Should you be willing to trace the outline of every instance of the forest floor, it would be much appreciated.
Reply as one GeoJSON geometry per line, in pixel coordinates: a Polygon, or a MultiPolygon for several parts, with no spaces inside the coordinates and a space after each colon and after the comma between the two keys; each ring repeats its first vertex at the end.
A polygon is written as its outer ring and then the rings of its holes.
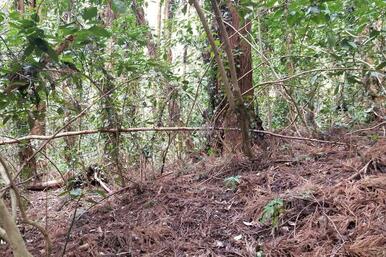
{"type": "MultiPolygon", "coordinates": [[[[86,207],[101,199],[96,196],[87,195],[79,202],[72,202],[59,210],[61,203],[58,197],[61,191],[37,192],[30,195],[31,202],[29,212],[30,217],[46,225],[52,238],[54,256],[61,256],[67,240],[65,256],[286,256],[350,256],[377,257],[386,256],[386,141],[381,131],[365,131],[350,135],[342,133],[331,139],[350,143],[343,146],[277,139],[272,139],[269,151],[250,160],[238,156],[206,157],[195,163],[189,161],[169,166],[165,174],[141,186],[132,186],[120,191],[91,209],[86,207]],[[73,225],[69,234],[72,221],[73,225]]],[[[44,241],[38,231],[27,226],[24,231],[28,247],[35,256],[44,256],[44,241]]]]}

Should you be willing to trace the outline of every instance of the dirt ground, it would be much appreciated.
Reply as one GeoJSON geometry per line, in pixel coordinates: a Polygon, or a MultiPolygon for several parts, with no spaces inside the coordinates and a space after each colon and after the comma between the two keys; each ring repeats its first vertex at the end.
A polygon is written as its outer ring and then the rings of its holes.
{"type": "MultiPolygon", "coordinates": [[[[132,185],[101,202],[101,196],[90,192],[78,202],[74,201],[60,208],[64,204],[58,195],[62,191],[36,192],[30,198],[29,216],[47,227],[53,242],[53,256],[63,256],[63,250],[66,244],[65,256],[249,256],[253,257],[272,256],[346,256],[377,257],[386,256],[386,140],[381,130],[377,132],[366,131],[353,134],[343,134],[329,140],[343,141],[348,145],[333,145],[273,138],[268,151],[258,154],[255,159],[249,160],[236,155],[225,156],[221,158],[205,157],[194,163],[190,160],[169,166],[165,174],[142,185],[132,185]]],[[[30,227],[21,227],[30,250],[36,256],[44,256],[44,241],[38,231],[30,227]]],[[[0,250],[8,257],[11,251],[3,244],[0,250]]]]}

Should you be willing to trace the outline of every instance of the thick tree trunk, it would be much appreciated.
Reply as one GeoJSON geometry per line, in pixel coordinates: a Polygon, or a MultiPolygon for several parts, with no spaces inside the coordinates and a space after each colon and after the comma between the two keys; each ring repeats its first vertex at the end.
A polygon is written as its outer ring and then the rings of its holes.
{"type": "MultiPolygon", "coordinates": [[[[259,116],[257,103],[254,103],[253,77],[252,56],[251,47],[250,43],[245,40],[251,32],[252,22],[253,21],[246,19],[243,24],[236,8],[230,1],[227,1],[227,7],[231,15],[230,25],[226,27],[229,35],[233,35],[230,40],[233,53],[234,53],[235,59],[238,82],[245,103],[245,107],[249,118],[249,128],[252,129],[264,130],[260,116],[259,116]]],[[[264,140],[263,134],[254,134],[254,139],[260,146],[264,140]]],[[[231,119],[226,121],[228,126],[233,125],[231,119]]]]}
{"type": "MultiPolygon", "coordinates": [[[[232,92],[234,96],[235,102],[235,113],[231,113],[228,117],[228,121],[233,124],[238,123],[241,130],[241,149],[243,153],[247,156],[251,158],[253,155],[251,148],[249,130],[249,126],[250,122],[249,118],[249,114],[244,102],[240,88],[236,68],[236,64],[233,51],[232,53],[232,44],[230,41],[229,35],[222,19],[222,15],[218,6],[216,0],[211,0],[212,5],[219,28],[219,32],[223,42],[224,49],[226,53],[229,64],[229,71],[231,80],[232,88],[232,92]]],[[[234,149],[231,150],[237,150],[237,145],[240,145],[240,140],[237,140],[238,135],[232,135],[231,139],[234,143],[230,146],[234,149]]],[[[237,19],[235,25],[239,28],[239,19],[237,19]]]]}

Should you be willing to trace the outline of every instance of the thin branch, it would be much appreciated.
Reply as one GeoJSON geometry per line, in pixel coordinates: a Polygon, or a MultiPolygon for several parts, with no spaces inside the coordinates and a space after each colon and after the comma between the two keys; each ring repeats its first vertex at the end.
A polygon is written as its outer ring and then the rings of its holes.
{"type": "Polygon", "coordinates": [[[198,98],[199,92],[200,91],[203,79],[206,75],[212,65],[213,61],[213,57],[210,62],[207,66],[198,83],[198,85],[196,89],[194,100],[187,116],[185,124],[188,125],[188,124],[190,120],[191,115],[196,104],[198,98]]]}
{"type": "MultiPolygon", "coordinates": [[[[14,144],[18,144],[24,141],[29,140],[51,140],[65,137],[82,135],[104,133],[124,133],[147,132],[155,131],[158,132],[168,132],[172,131],[177,132],[186,132],[207,131],[214,130],[237,131],[241,130],[238,128],[210,127],[136,127],[134,128],[115,128],[109,129],[103,128],[90,130],[74,131],[70,131],[47,136],[38,135],[34,135],[23,137],[17,139],[4,141],[0,141],[0,145],[14,144]]],[[[312,141],[313,142],[333,144],[342,145],[347,145],[342,142],[321,140],[312,138],[296,137],[292,136],[288,136],[266,131],[258,130],[250,130],[251,132],[267,134],[276,137],[294,140],[312,141]]]]}
{"type": "MultiPolygon", "coordinates": [[[[49,142],[62,131],[72,124],[74,122],[81,117],[92,107],[100,100],[111,93],[119,87],[117,86],[104,93],[106,94],[101,95],[94,100],[91,104],[84,109],[76,116],[70,120],[63,126],[59,129],[52,135],[43,139],[47,140],[41,144],[38,148],[21,166],[18,170],[15,176],[15,178],[19,176],[21,172],[27,164],[28,163],[40,152],[44,149],[49,142]]],[[[137,79],[141,77],[139,76],[129,80],[132,81],[137,79]]]]}
{"type": "MultiPolygon", "coordinates": [[[[321,68],[308,70],[301,72],[298,73],[291,76],[278,79],[277,80],[267,81],[256,84],[251,88],[247,90],[242,94],[243,96],[247,94],[251,91],[259,87],[269,85],[282,83],[296,78],[301,77],[314,72],[343,71],[351,70],[352,71],[371,71],[371,69],[356,68],[338,67],[333,67],[331,68],[321,68]]],[[[227,104],[222,108],[224,109],[221,109],[213,120],[214,121],[223,113],[228,106],[227,104]]]]}
{"type": "Polygon", "coordinates": [[[190,4],[194,5],[194,6],[202,24],[207,35],[210,44],[214,54],[222,80],[224,88],[231,110],[234,111],[235,109],[235,102],[231,87],[231,84],[227,76],[225,68],[217,47],[215,43],[215,40],[210,29],[207,21],[205,17],[204,13],[197,0],[189,0],[190,4]]]}
{"type": "Polygon", "coordinates": [[[77,215],[78,207],[81,197],[82,196],[78,197],[76,204],[76,207],[74,211],[73,216],[71,220],[71,222],[67,232],[66,237],[65,244],[63,248],[62,254],[61,256],[63,257],[65,254],[68,242],[69,242],[70,238],[71,231],[75,222],[77,215]]]}
{"type": "Polygon", "coordinates": [[[348,134],[352,134],[360,132],[372,130],[377,128],[386,124],[386,121],[384,121],[372,127],[361,129],[357,130],[347,133],[348,134]]]}

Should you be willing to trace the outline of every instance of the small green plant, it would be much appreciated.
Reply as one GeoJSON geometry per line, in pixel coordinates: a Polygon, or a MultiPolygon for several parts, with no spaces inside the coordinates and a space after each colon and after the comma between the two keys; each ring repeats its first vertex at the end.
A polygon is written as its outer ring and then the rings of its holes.
{"type": "Polygon", "coordinates": [[[270,221],[270,222],[274,228],[278,226],[279,218],[282,213],[284,209],[284,202],[281,198],[276,198],[268,203],[264,208],[262,216],[260,217],[259,222],[264,223],[270,221]]]}
{"type": "Polygon", "coordinates": [[[227,188],[232,190],[236,190],[238,185],[239,185],[240,181],[240,176],[230,176],[232,177],[228,177],[224,179],[224,184],[226,188],[227,186],[227,188]]]}
{"type": "Polygon", "coordinates": [[[381,137],[377,134],[372,134],[367,137],[373,142],[377,142],[380,138],[381,137]]]}

